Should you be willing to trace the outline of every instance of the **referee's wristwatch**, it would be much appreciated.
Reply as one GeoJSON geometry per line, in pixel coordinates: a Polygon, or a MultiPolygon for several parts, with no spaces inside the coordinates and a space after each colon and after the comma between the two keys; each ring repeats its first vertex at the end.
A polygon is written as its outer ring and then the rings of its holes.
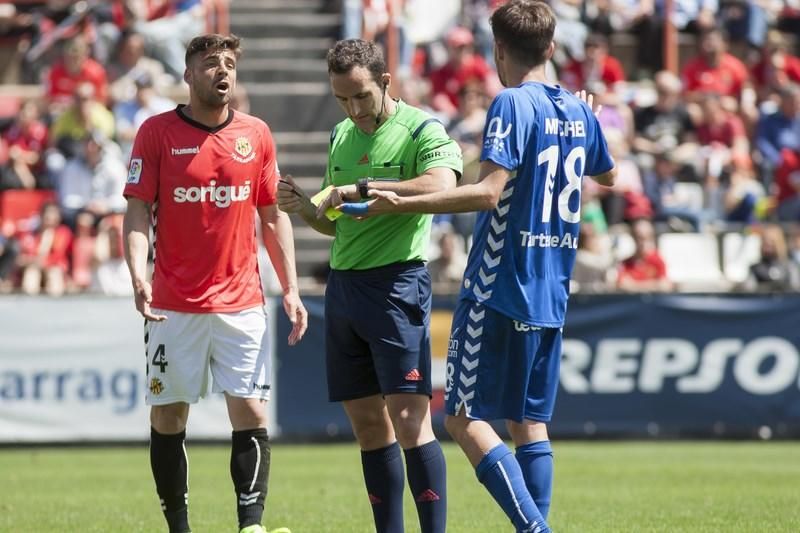
{"type": "Polygon", "coordinates": [[[369,192],[368,183],[374,180],[371,178],[367,177],[365,178],[360,178],[357,182],[357,190],[361,198],[365,200],[369,198],[369,192]]]}

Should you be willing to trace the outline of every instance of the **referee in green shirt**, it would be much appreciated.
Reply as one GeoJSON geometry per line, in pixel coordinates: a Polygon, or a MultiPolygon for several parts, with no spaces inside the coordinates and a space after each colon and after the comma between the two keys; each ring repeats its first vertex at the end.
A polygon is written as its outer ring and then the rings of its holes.
{"type": "Polygon", "coordinates": [[[430,341],[431,281],[425,265],[432,215],[420,214],[385,215],[358,220],[346,215],[332,221],[321,215],[331,203],[359,201],[373,188],[392,191],[400,195],[416,195],[454,188],[462,170],[461,150],[439,122],[426,113],[386,95],[391,81],[381,49],[374,43],[357,39],[339,41],[328,53],[328,70],[333,93],[347,117],[331,133],[327,171],[321,188],[334,187],[317,209],[288,176],[279,186],[279,205],[285,212],[298,213],[317,231],[334,236],[325,301],[326,357],[329,399],[343,404],[361,448],[363,472],[377,532],[403,532],[404,471],[400,448],[404,450],[407,474],[423,533],[444,533],[446,524],[446,479],[444,458],[431,426],[429,403],[432,389],[430,341]]]}

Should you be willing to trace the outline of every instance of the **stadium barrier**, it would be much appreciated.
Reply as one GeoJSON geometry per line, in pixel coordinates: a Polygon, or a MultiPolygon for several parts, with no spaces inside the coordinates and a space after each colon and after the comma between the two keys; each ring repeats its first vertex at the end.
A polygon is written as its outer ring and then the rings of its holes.
{"type": "MultiPolygon", "coordinates": [[[[560,391],[551,432],[555,437],[661,437],[684,436],[719,437],[800,437],[800,327],[800,294],[767,296],[645,295],[573,296],[565,332],[560,391]]],[[[128,298],[71,297],[61,299],[0,297],[0,443],[49,442],[144,441],[148,436],[141,320],[128,298]]],[[[290,326],[282,311],[271,313],[274,331],[273,399],[270,404],[271,433],[284,439],[315,440],[352,437],[349,425],[339,405],[327,403],[324,362],[323,297],[305,297],[311,320],[307,337],[295,348],[285,345],[290,326]]],[[[448,334],[455,298],[436,297],[432,321],[434,398],[432,405],[438,432],[443,436],[443,395],[447,377],[448,334]]],[[[192,408],[188,431],[191,439],[228,440],[230,432],[222,397],[215,395],[192,408]]]]}

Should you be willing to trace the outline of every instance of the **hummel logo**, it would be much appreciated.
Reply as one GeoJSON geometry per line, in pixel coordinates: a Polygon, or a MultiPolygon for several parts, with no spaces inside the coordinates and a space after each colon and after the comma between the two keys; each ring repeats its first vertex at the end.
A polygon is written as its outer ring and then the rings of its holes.
{"type": "Polygon", "coordinates": [[[199,154],[199,146],[193,146],[195,147],[175,148],[171,148],[171,153],[174,157],[176,155],[180,155],[199,154]]]}
{"type": "Polygon", "coordinates": [[[440,500],[439,495],[431,489],[427,489],[419,495],[416,499],[417,502],[431,502],[440,500]]]}
{"type": "Polygon", "coordinates": [[[406,374],[405,379],[407,381],[421,381],[422,377],[418,369],[414,368],[406,374]]]}
{"type": "Polygon", "coordinates": [[[361,165],[362,164],[369,164],[369,158],[367,153],[365,153],[358,162],[357,164],[361,165]]]}
{"type": "Polygon", "coordinates": [[[368,495],[370,503],[374,505],[382,503],[382,500],[376,496],[370,493],[368,495]]]}

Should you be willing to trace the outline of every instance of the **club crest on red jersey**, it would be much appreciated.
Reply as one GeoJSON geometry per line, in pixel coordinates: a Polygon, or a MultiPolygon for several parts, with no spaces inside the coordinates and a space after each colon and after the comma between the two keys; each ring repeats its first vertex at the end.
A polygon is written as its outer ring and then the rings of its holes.
{"type": "Polygon", "coordinates": [[[248,137],[243,136],[237,138],[235,142],[233,158],[240,163],[246,163],[251,161],[255,157],[255,153],[248,137]]]}

